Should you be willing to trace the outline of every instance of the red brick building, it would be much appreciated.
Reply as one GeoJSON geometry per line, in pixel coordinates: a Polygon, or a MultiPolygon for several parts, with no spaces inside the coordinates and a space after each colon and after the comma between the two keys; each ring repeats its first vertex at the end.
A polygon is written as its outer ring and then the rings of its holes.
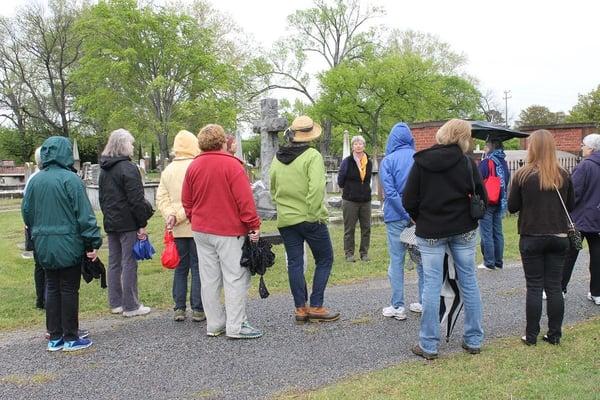
{"type": "MultiPolygon", "coordinates": [[[[565,151],[576,155],[580,154],[582,138],[591,133],[600,131],[593,123],[573,123],[571,124],[542,125],[536,126],[527,126],[519,128],[520,131],[529,133],[539,129],[545,129],[551,132],[555,138],[558,150],[565,151]]],[[[427,148],[435,144],[435,135],[437,131],[446,121],[433,121],[427,122],[411,124],[410,127],[414,137],[417,151],[427,148]]],[[[527,149],[527,139],[521,139],[521,149],[527,149]]]]}

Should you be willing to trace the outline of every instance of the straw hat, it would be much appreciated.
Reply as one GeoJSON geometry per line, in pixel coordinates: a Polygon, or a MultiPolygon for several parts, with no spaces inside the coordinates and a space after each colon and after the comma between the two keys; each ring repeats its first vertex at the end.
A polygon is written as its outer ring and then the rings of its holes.
{"type": "Polygon", "coordinates": [[[306,116],[300,116],[295,118],[291,125],[289,129],[294,133],[292,140],[294,142],[309,142],[317,138],[321,135],[322,130],[321,126],[313,121],[310,117],[306,116]]]}

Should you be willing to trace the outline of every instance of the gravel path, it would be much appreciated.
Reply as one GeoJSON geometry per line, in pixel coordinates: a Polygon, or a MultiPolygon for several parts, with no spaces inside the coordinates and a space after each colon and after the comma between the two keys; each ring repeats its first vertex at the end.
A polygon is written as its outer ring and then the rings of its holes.
{"type": "MultiPolygon", "coordinates": [[[[188,320],[180,324],[173,321],[171,312],[160,311],[132,320],[113,315],[103,319],[83,322],[84,327],[90,329],[95,343],[90,349],[73,354],[47,352],[40,331],[24,331],[5,333],[0,340],[0,399],[7,399],[173,399],[177,398],[242,399],[262,399],[281,392],[322,386],[357,373],[379,369],[416,358],[408,350],[417,338],[419,317],[411,312],[406,322],[381,317],[381,307],[388,304],[390,291],[387,280],[373,280],[356,284],[328,288],[326,302],[342,312],[342,319],[337,323],[293,325],[291,294],[273,295],[265,300],[252,300],[248,306],[250,321],[267,332],[261,340],[237,341],[205,337],[205,324],[188,320]]],[[[511,264],[501,271],[478,271],[484,307],[484,326],[487,341],[495,338],[521,335],[524,327],[524,279],[520,264],[511,264]]],[[[600,308],[586,299],[588,278],[587,258],[582,255],[575,270],[566,304],[565,325],[600,315],[600,308]]],[[[443,342],[439,350],[442,355],[460,351],[462,316],[450,342],[443,342]]],[[[412,271],[406,278],[406,302],[413,302],[416,297],[416,275],[412,271]]]]}

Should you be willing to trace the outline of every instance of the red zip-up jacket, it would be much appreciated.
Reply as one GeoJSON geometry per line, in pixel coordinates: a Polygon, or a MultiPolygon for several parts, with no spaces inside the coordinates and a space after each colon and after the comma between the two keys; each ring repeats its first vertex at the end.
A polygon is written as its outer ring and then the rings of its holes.
{"type": "Polygon", "coordinates": [[[196,157],[187,170],[182,189],[182,204],[187,217],[191,221],[192,231],[213,234],[223,236],[239,236],[244,235],[253,230],[259,229],[261,222],[257,214],[252,192],[248,178],[239,159],[223,151],[206,151],[196,157]]]}

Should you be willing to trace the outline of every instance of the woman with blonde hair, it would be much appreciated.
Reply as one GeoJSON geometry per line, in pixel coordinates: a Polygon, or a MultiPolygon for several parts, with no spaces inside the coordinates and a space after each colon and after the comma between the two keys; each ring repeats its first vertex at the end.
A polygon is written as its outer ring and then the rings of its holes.
{"type": "Polygon", "coordinates": [[[182,130],[174,137],[173,152],[175,157],[162,173],[156,196],[157,206],[166,222],[166,229],[171,230],[175,239],[175,243],[180,257],[180,262],[174,271],[172,293],[174,304],[174,321],[184,321],[186,317],[186,305],[188,278],[191,272],[190,304],[192,311],[192,320],[197,322],[206,320],[201,297],[201,283],[198,266],[197,252],[192,233],[191,224],[186,215],[181,200],[181,194],[184,177],[189,166],[200,152],[198,141],[195,135],[188,131],[182,130]]]}
{"type": "Polygon", "coordinates": [[[525,345],[535,345],[540,331],[540,322],[542,310],[542,291],[546,290],[547,298],[548,332],[542,339],[551,344],[559,344],[564,311],[564,302],[561,290],[562,269],[569,245],[568,232],[568,220],[565,208],[572,211],[574,203],[574,190],[569,175],[557,162],[555,140],[551,133],[545,130],[537,130],[529,136],[527,164],[519,169],[515,174],[508,199],[508,210],[512,213],[519,212],[518,229],[520,236],[519,247],[527,286],[526,303],[526,334],[521,339],[525,345]]]}
{"type": "Polygon", "coordinates": [[[452,256],[461,295],[464,302],[465,314],[464,332],[462,346],[469,354],[479,354],[483,339],[481,299],[477,281],[475,263],[475,251],[477,240],[477,220],[470,215],[470,197],[476,194],[487,202],[487,196],[475,163],[465,155],[471,145],[471,124],[467,121],[454,118],[442,126],[436,134],[437,144],[414,155],[414,162],[404,189],[402,201],[404,207],[416,225],[417,244],[421,255],[424,276],[421,324],[418,344],[412,348],[413,353],[427,359],[437,359],[440,336],[439,311],[444,259],[447,250],[452,256]]]}

